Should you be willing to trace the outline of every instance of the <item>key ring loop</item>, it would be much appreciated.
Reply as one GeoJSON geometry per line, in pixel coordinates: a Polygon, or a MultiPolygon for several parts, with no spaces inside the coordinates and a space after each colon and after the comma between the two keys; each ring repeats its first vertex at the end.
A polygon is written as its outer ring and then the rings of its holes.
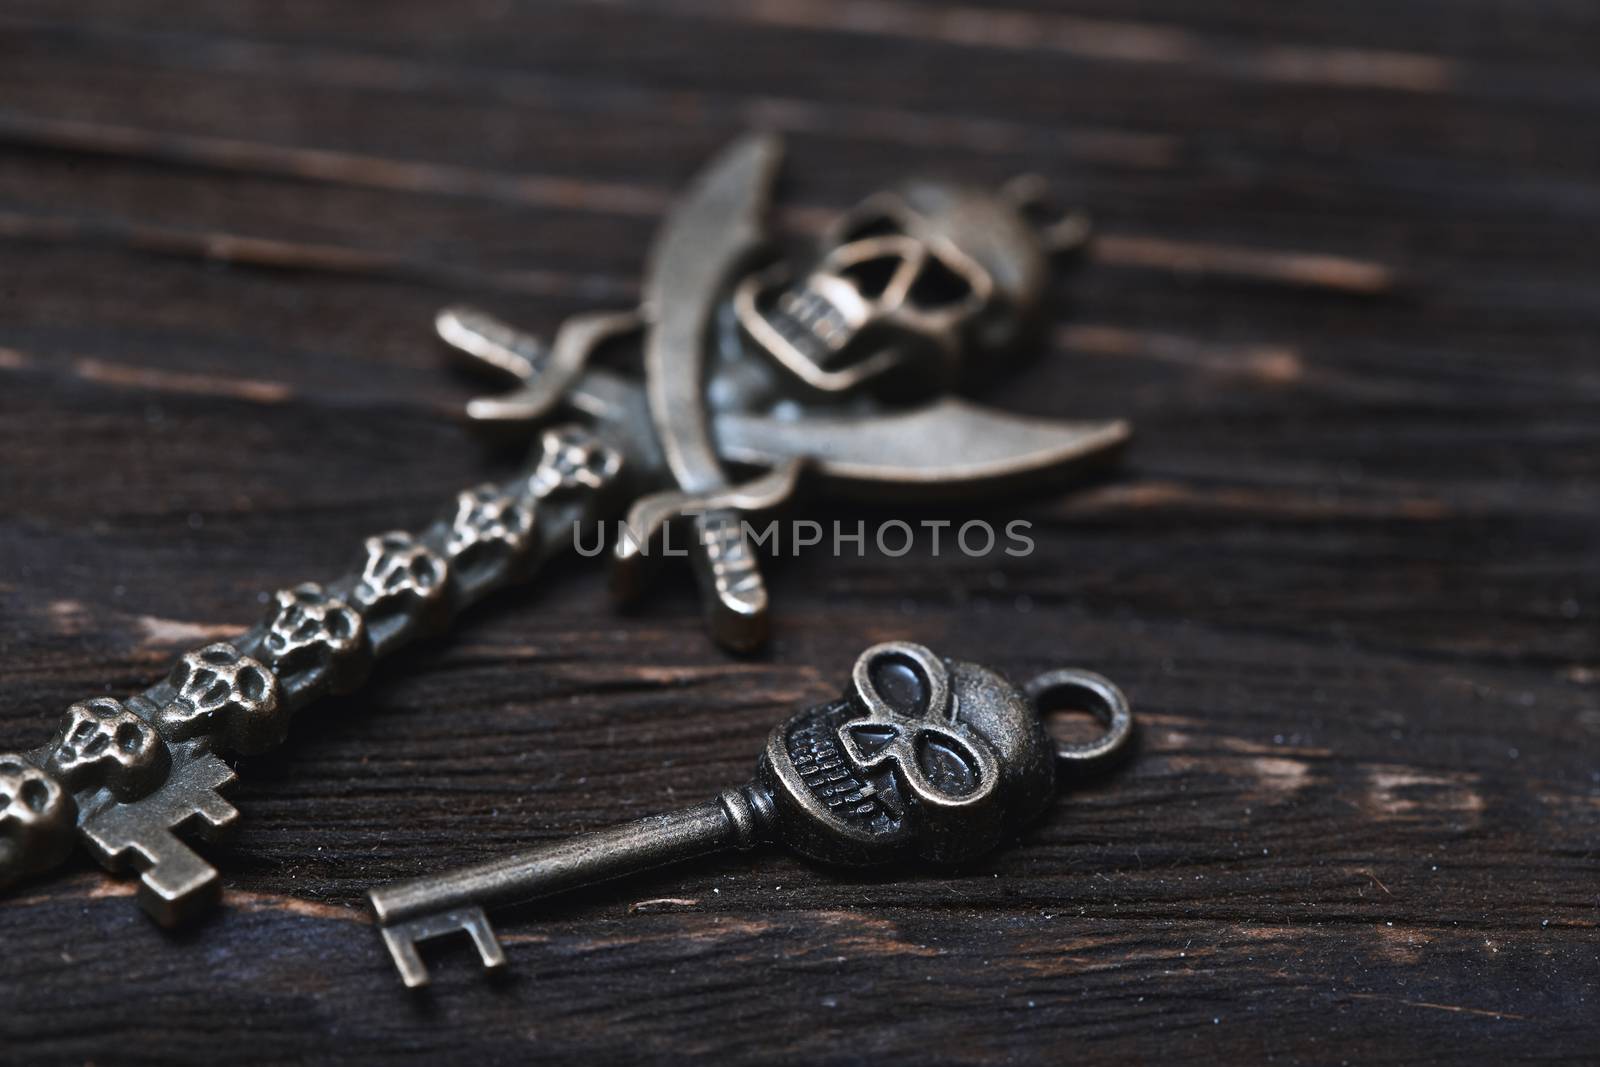
{"type": "Polygon", "coordinates": [[[1132,735],[1133,717],[1129,703],[1120,688],[1100,674],[1083,669],[1065,668],[1041,674],[1027,683],[1025,691],[1042,718],[1045,702],[1057,702],[1063,697],[1074,697],[1106,727],[1105,732],[1095,740],[1077,744],[1055,743],[1055,751],[1058,761],[1079,763],[1099,761],[1111,756],[1124,746],[1132,735]]]}

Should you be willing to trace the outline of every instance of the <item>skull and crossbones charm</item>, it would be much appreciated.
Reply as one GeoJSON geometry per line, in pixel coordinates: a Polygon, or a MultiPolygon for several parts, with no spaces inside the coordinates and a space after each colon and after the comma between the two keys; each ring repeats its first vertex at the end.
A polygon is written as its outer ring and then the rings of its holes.
{"type": "Polygon", "coordinates": [[[769,597],[743,517],[783,505],[804,485],[847,494],[954,497],[1010,490],[1112,461],[1131,434],[1124,420],[1058,421],[1018,417],[958,398],[952,390],[987,381],[1012,362],[1040,332],[1052,259],[1082,249],[1088,226],[1081,214],[1053,215],[1036,180],[1019,180],[993,192],[944,181],[919,180],[870,196],[830,225],[801,264],[774,260],[762,218],[782,153],[775,137],[749,137],[731,146],[700,175],[664,223],[650,259],[640,308],[576,316],[564,323],[549,346],[477,310],[449,307],[436,319],[438,334],[475,366],[517,380],[515,392],[472,400],[468,415],[504,431],[537,426],[565,408],[597,419],[620,456],[630,504],[612,556],[619,596],[637,596],[644,585],[649,549],[673,523],[693,528],[688,543],[709,631],[721,645],[744,651],[763,643],[768,631],[769,597]],[[590,363],[590,354],[634,335],[642,340],[643,383],[590,363]]]}

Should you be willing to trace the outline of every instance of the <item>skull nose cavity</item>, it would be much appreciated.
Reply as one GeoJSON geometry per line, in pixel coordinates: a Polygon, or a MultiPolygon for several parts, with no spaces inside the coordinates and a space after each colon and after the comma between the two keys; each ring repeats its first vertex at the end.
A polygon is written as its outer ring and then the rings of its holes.
{"type": "Polygon", "coordinates": [[[868,300],[875,300],[884,294],[902,268],[903,257],[897,254],[884,254],[865,259],[840,269],[840,275],[850,281],[861,296],[868,300]]]}
{"type": "Polygon", "coordinates": [[[877,656],[868,669],[868,676],[879,696],[894,710],[908,717],[920,717],[926,712],[929,700],[930,685],[917,665],[907,657],[891,652],[877,656]]]}
{"type": "Polygon", "coordinates": [[[852,737],[860,754],[867,759],[872,759],[899,736],[898,730],[892,726],[867,725],[850,727],[852,737]]]}

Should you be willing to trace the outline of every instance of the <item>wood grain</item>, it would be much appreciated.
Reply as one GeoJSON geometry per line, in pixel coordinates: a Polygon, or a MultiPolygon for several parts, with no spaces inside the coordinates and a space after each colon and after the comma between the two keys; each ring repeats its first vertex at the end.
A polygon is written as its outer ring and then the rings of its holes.
{"type": "MultiPolygon", "coordinates": [[[[701,635],[691,582],[670,572],[638,611],[612,612],[600,569],[574,560],[379,675],[372,690],[304,714],[285,752],[241,763],[242,832],[212,855],[227,876],[227,908],[180,936],[161,933],[88,861],[0,900],[0,1060],[20,1063],[627,1060],[1028,1062],[1592,1060],[1600,1046],[1600,290],[1597,13],[1560,0],[1285,4],[1253,0],[1013,0],[1003,5],[811,0],[346,5],[5,0],[0,23],[0,748],[34,745],[73,699],[144,686],[184,647],[252,621],[261,591],[343,570],[367,532],[426,520],[454,490],[504,467],[458,415],[474,385],[446,371],[427,327],[436,306],[467,297],[545,333],[567,314],[632,301],[647,241],[672,193],[713,148],[749,126],[779,130],[791,145],[782,224],[801,234],[860,195],[914,169],[989,181],[1038,170],[1094,209],[1103,239],[1059,293],[1061,318],[1038,359],[985,398],[1040,415],[1131,417],[1139,439],[1118,475],[1072,494],[997,504],[979,514],[1034,523],[1031,558],[804,554],[771,562],[777,635],[761,658],[725,659],[701,635]],[[1117,775],[1077,784],[1011,848],[963,869],[841,874],[777,854],[702,862],[506,916],[513,974],[487,982],[462,945],[439,947],[431,996],[405,995],[359,905],[369,884],[700,799],[747,773],[770,725],[791,706],[835,694],[857,649],[896,636],[1027,674],[1070,662],[1121,681],[1143,721],[1139,757],[1117,775]]],[[[883,519],[882,509],[820,505],[822,522],[883,519]]]]}

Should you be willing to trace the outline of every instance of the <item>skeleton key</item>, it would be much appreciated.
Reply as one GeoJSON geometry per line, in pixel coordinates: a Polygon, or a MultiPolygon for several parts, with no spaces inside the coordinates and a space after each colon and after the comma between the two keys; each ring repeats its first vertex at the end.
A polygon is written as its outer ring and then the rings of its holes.
{"type": "Polygon", "coordinates": [[[922,180],[869,197],[827,230],[812,256],[792,266],[757,260],[767,242],[761,221],[781,154],[776,138],[752,137],[735,143],[707,168],[665,220],[648,266],[643,306],[569,317],[548,346],[479,312],[451,307],[436,317],[438,335],[475,365],[517,380],[512,393],[471,401],[468,418],[526,434],[535,442],[529,466],[513,480],[467,489],[427,528],[370,536],[343,579],[285,587],[271,598],[266,618],[237,637],[186,652],[165,680],[127,699],[93,698],[70,706],[53,739],[29,751],[0,753],[0,889],[58,865],[79,839],[105,867],[140,871],[142,906],[164,925],[180,922],[218,897],[218,873],[177,836],[190,828],[207,837],[227,829],[239,815],[220,793],[235,777],[225,757],[263,752],[283,740],[291,716],[320,696],[346,694],[361,684],[375,660],[442,628],[465,606],[518,579],[573,540],[573,530],[626,514],[628,533],[614,541],[615,588],[627,596],[639,591],[653,539],[673,522],[693,526],[693,558],[712,635],[726,647],[749,649],[765,635],[768,596],[742,516],[784,504],[799,485],[863,494],[960,496],[1046,482],[1112,458],[1130,434],[1122,420],[1068,421],[1015,416],[950,395],[951,388],[1002,367],[1041,321],[1051,252],[1075,249],[1086,235],[1082,219],[1038,225],[1038,191],[1023,182],[996,193],[922,180]],[[597,347],[641,334],[643,380],[589,363],[597,347]]]}
{"type": "Polygon", "coordinates": [[[368,894],[385,943],[407,987],[429,982],[417,942],[460,930],[470,935],[486,967],[503,967],[506,957],[485,915],[485,908],[535,899],[726,849],[781,843],[812,859],[835,864],[870,865],[914,856],[938,863],[958,862],[994,849],[1008,832],[1043,813],[1056,785],[1056,761],[1100,761],[1119,751],[1132,733],[1132,713],[1118,687],[1092,672],[1067,668],[1042,675],[1020,689],[995,672],[975,664],[942,659],[921,645],[895,641],[868,648],[857,661],[843,697],[803,711],[772,731],[752,782],[723,792],[710,802],[591,833],[441,875],[427,876],[375,889],[368,894]],[[1067,697],[1099,716],[1107,729],[1096,741],[1078,746],[1052,743],[1040,715],[1067,697]]]}

